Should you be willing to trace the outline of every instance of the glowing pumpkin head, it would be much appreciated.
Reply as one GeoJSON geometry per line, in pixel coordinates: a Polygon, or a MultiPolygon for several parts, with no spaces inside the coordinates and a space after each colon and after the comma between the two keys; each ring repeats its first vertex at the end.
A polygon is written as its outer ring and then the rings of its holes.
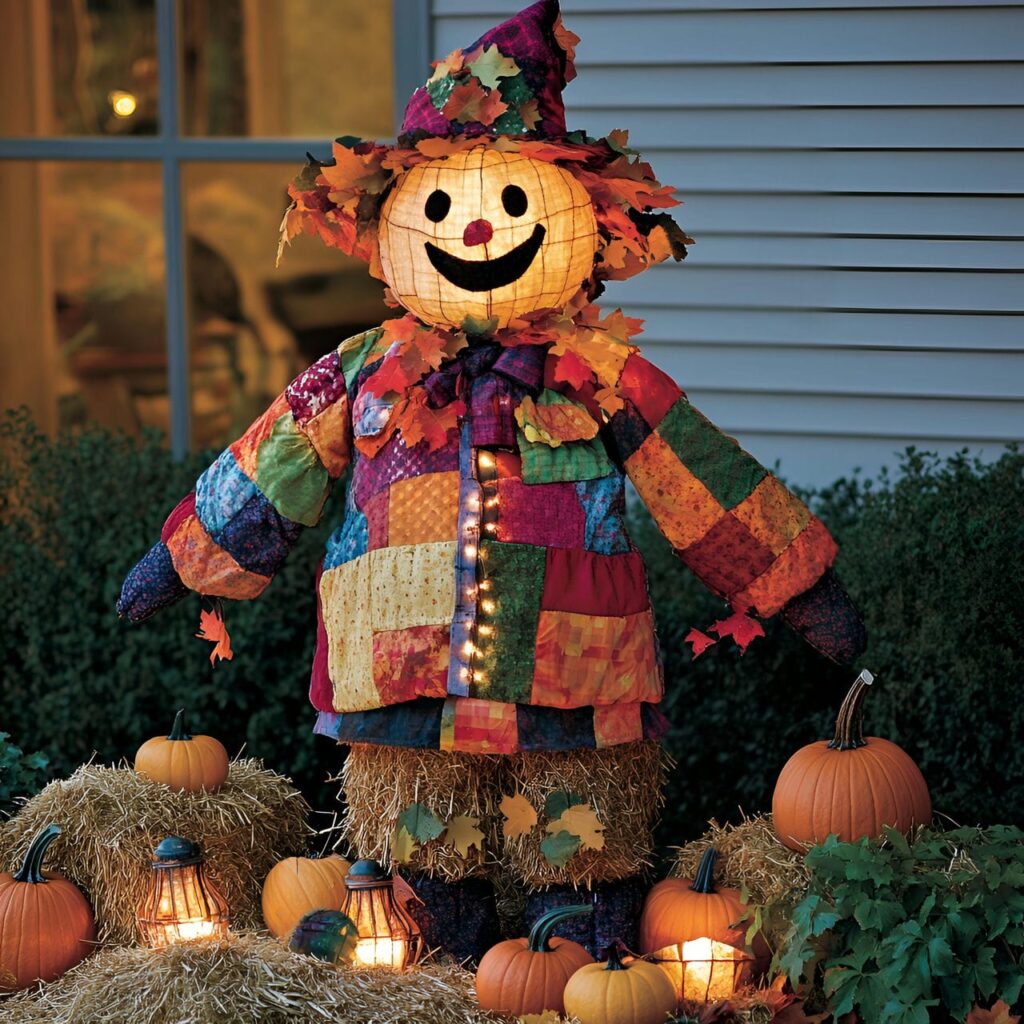
{"type": "Polygon", "coordinates": [[[590,197],[578,180],[568,171],[555,164],[482,146],[417,165],[399,178],[384,204],[380,215],[379,240],[381,270],[396,299],[425,323],[458,328],[468,316],[480,321],[496,319],[498,329],[507,326],[512,319],[545,308],[562,308],[590,276],[598,244],[596,219],[590,197]]]}

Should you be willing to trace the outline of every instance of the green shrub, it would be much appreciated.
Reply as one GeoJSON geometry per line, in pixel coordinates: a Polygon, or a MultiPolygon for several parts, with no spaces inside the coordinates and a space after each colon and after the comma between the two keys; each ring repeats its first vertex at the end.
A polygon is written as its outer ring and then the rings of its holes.
{"type": "MultiPolygon", "coordinates": [[[[122,578],[158,535],[163,518],[193,483],[210,455],[174,462],[154,436],[135,441],[95,429],[49,441],[19,412],[0,420],[0,609],[6,637],[0,675],[0,724],[23,748],[43,751],[54,774],[66,775],[95,752],[102,761],[131,757],[143,739],[167,731],[176,708],[187,706],[192,730],[211,732],[295,778],[316,807],[331,808],[333,789],[322,781],[341,764],[334,745],[309,733],[314,717],[307,699],[315,620],[314,571],[326,534],[340,516],[340,487],[319,528],[307,532],[262,598],[225,606],[237,657],[211,667],[206,644],[196,640],[200,604],[194,596],[138,627],[119,622],[113,610],[122,578]]],[[[865,710],[868,731],[891,737],[917,758],[931,787],[936,808],[963,823],[1024,820],[1024,760],[1024,704],[1015,691],[1024,675],[1024,519],[1024,456],[1013,449],[992,465],[908,455],[897,480],[843,481],[812,499],[841,542],[838,571],[866,616],[871,640],[863,663],[879,676],[865,710]]],[[[693,662],[682,638],[692,626],[706,627],[726,611],[673,556],[645,513],[633,514],[633,534],[646,555],[666,667],[669,750],[679,763],[670,780],[662,839],[674,843],[700,832],[705,819],[767,808],[777,773],[796,747],[825,735],[852,674],[829,663],[774,621],[742,658],[724,642],[693,662]]]]}
{"type": "Polygon", "coordinates": [[[922,829],[910,845],[900,833],[887,829],[885,842],[841,843],[833,836],[807,853],[810,889],[794,909],[779,961],[793,983],[822,989],[835,1019],[856,1009],[860,1019],[875,1024],[928,1024],[929,1020],[965,1020],[975,1001],[985,1007],[1000,999],[1012,1006],[1022,995],[1024,973],[1024,830],[998,825],[986,830],[964,828],[945,832],[922,829]],[[942,1007],[947,1014],[929,1013],[929,1007],[942,1007]]]}
{"type": "Polygon", "coordinates": [[[0,815],[13,813],[18,798],[30,796],[40,789],[46,780],[47,759],[44,754],[36,753],[27,754],[10,742],[8,733],[0,732],[0,815]]]}

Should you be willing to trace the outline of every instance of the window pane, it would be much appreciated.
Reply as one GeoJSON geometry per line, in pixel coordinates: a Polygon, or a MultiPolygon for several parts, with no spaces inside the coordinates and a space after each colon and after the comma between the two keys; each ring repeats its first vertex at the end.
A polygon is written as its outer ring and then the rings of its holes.
{"type": "Polygon", "coordinates": [[[302,164],[300,153],[295,164],[265,163],[252,164],[194,163],[183,166],[191,326],[192,404],[192,438],[195,447],[219,446],[236,437],[303,368],[344,339],[396,314],[382,302],[383,284],[370,277],[366,264],[325,247],[319,240],[305,235],[294,240],[275,270],[279,221],[288,202],[286,186],[302,164]]]}
{"type": "Polygon", "coordinates": [[[157,131],[157,69],[154,0],[3,0],[4,29],[0,50],[0,135],[147,135],[157,131]]]}
{"type": "Polygon", "coordinates": [[[197,135],[334,137],[345,134],[373,139],[393,135],[391,4],[374,0],[199,0],[184,0],[182,26],[184,104],[182,132],[197,135]]]}
{"type": "Polygon", "coordinates": [[[39,162],[1,161],[0,166],[0,221],[5,227],[0,255],[0,307],[6,311],[0,323],[0,408],[28,404],[40,425],[49,430],[94,422],[135,433],[147,425],[167,431],[169,420],[164,323],[164,265],[159,168],[150,164],[106,162],[39,162]]]}

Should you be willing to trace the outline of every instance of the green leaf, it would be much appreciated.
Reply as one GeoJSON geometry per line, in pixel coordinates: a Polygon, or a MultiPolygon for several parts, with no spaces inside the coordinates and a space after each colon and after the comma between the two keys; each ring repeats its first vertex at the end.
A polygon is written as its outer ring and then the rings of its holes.
{"type": "Polygon", "coordinates": [[[927,952],[931,973],[936,976],[942,976],[956,973],[957,965],[951,948],[946,940],[940,937],[934,937],[928,943],[927,952]]]}
{"type": "Polygon", "coordinates": [[[421,844],[437,838],[444,830],[444,825],[426,806],[420,803],[413,803],[398,815],[397,824],[406,830],[411,837],[421,844]]]}
{"type": "Polygon", "coordinates": [[[549,794],[544,805],[544,815],[550,819],[556,820],[570,807],[580,805],[586,802],[583,798],[572,792],[563,790],[556,790],[549,794]]]}
{"type": "Polygon", "coordinates": [[[554,867],[563,867],[580,847],[582,841],[577,837],[564,830],[545,838],[540,845],[541,852],[545,859],[554,867]]]}

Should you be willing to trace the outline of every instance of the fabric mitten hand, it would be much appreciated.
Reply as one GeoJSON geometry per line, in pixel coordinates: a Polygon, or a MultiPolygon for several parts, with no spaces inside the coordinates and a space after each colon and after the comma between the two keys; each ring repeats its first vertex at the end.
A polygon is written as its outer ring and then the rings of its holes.
{"type": "Polygon", "coordinates": [[[867,633],[863,620],[848,594],[833,572],[829,570],[808,590],[789,601],[780,614],[785,623],[804,638],[812,647],[831,660],[842,665],[850,665],[867,647],[867,633]]]}

